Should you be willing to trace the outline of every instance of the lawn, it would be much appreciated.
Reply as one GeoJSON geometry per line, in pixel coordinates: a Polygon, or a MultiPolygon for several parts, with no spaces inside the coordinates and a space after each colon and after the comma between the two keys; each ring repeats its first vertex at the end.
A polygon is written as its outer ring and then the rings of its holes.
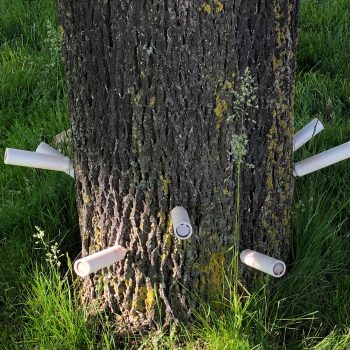
{"type": "MultiPolygon", "coordinates": [[[[350,349],[350,223],[348,219],[350,208],[350,159],[296,180],[293,210],[293,265],[289,267],[286,276],[277,281],[275,290],[267,301],[265,288],[250,295],[244,305],[234,302],[227,303],[222,314],[217,314],[203,304],[197,315],[197,322],[191,328],[146,336],[122,338],[115,336],[106,315],[90,317],[79,304],[77,281],[71,272],[70,259],[74,259],[80,250],[79,232],[73,179],[61,173],[0,165],[0,349],[129,349],[137,345],[139,349],[303,349],[350,349]],[[55,241],[59,244],[61,267],[57,267],[57,259],[46,260],[55,241]],[[32,237],[39,232],[45,232],[42,238],[32,237]]],[[[34,150],[41,141],[51,143],[55,135],[69,127],[63,73],[59,50],[60,33],[57,23],[54,0],[0,0],[0,158],[6,147],[34,150]]],[[[350,0],[302,0],[299,37],[295,126],[297,130],[313,118],[320,118],[326,129],[295,154],[296,161],[350,140],[350,0]]],[[[70,149],[66,148],[64,152],[69,155],[70,149]]]]}

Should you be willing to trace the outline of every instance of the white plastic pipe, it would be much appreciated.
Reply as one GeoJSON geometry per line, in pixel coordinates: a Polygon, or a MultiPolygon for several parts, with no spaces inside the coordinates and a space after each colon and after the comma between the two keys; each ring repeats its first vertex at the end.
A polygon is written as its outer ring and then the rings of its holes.
{"type": "Polygon", "coordinates": [[[242,251],[240,255],[240,260],[245,264],[258,270],[277,278],[282,277],[286,271],[286,267],[284,262],[268,256],[257,252],[252,250],[247,249],[242,251]]]}
{"type": "Polygon", "coordinates": [[[21,166],[36,168],[52,170],[58,171],[62,171],[66,172],[73,168],[72,162],[66,157],[61,157],[45,154],[40,153],[21,150],[7,148],[5,152],[4,161],[5,164],[21,166]]]}
{"type": "Polygon", "coordinates": [[[60,152],[44,142],[41,142],[38,147],[37,146],[36,152],[51,155],[55,155],[60,157],[64,157],[67,158],[60,152]]]}
{"type": "Polygon", "coordinates": [[[294,135],[293,142],[293,151],[295,151],[309,141],[312,137],[316,135],[324,129],[324,128],[323,124],[316,118],[306,125],[294,135]]]}
{"type": "Polygon", "coordinates": [[[301,161],[295,164],[294,165],[293,175],[300,177],[331,165],[346,159],[350,157],[350,141],[333,148],[311,157],[301,161]]]}
{"type": "Polygon", "coordinates": [[[123,247],[119,245],[111,247],[78,260],[74,264],[74,269],[77,275],[81,277],[85,277],[89,274],[97,272],[97,271],[115,263],[121,260],[125,257],[127,250],[123,247]]]}
{"type": "MultiPolygon", "coordinates": [[[[41,143],[40,143],[36,150],[36,152],[44,154],[46,154],[61,157],[68,159],[70,159],[69,158],[65,156],[60,152],[53,148],[49,145],[44,142],[43,142],[41,143]]],[[[67,174],[74,178],[74,169],[72,168],[67,171],[64,172],[67,173],[67,174]]]]}
{"type": "Polygon", "coordinates": [[[180,239],[183,240],[187,239],[191,236],[193,231],[189,216],[187,212],[183,207],[179,206],[178,206],[174,208],[173,208],[170,214],[171,216],[174,232],[175,236],[180,239]]]}

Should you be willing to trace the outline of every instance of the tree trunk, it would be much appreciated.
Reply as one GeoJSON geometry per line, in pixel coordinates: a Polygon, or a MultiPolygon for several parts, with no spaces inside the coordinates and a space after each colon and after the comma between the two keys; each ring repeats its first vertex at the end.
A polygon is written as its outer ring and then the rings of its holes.
{"type": "MultiPolygon", "coordinates": [[[[125,259],[85,279],[83,287],[84,300],[99,308],[113,310],[121,324],[130,329],[151,328],[158,324],[189,320],[196,305],[193,295],[210,302],[220,293],[233,256],[240,249],[253,249],[281,259],[288,259],[290,233],[289,222],[292,192],[292,157],[293,109],[298,0],[211,1],[125,0],[86,1],[58,0],[58,6],[64,37],[63,54],[66,71],[69,107],[73,134],[74,159],[83,257],[117,243],[129,249],[125,259]],[[174,237],[169,213],[174,206],[183,206],[189,213],[194,231],[190,239],[183,241],[174,237]]],[[[255,272],[241,265],[241,272],[248,284],[255,272]]]]}

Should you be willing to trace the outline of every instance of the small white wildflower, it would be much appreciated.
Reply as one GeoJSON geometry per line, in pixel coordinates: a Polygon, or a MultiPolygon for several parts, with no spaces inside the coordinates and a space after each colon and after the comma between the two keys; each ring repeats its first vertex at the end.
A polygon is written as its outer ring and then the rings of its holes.
{"type": "Polygon", "coordinates": [[[50,245],[51,241],[46,242],[45,238],[45,234],[44,231],[37,226],[35,226],[37,232],[33,234],[33,237],[36,238],[35,244],[38,246],[42,246],[35,249],[41,249],[45,251],[45,260],[53,267],[60,267],[61,263],[59,260],[63,255],[64,254],[60,254],[60,251],[58,242],[56,242],[50,245]]]}
{"type": "Polygon", "coordinates": [[[233,133],[230,143],[230,147],[229,154],[234,156],[235,159],[238,160],[245,156],[247,149],[246,151],[246,146],[248,142],[246,133],[243,133],[239,135],[233,133]]]}

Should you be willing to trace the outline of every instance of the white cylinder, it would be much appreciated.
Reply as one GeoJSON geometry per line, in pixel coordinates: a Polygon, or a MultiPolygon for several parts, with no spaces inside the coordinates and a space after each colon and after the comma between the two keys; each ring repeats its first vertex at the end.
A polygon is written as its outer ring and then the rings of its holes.
{"type": "Polygon", "coordinates": [[[5,164],[21,166],[60,171],[69,171],[72,167],[72,162],[66,157],[61,157],[45,154],[40,153],[21,150],[7,148],[5,152],[4,161],[5,164]]]}
{"type": "MultiPolygon", "coordinates": [[[[49,145],[44,142],[43,142],[41,143],[40,143],[36,150],[36,152],[40,153],[45,154],[62,157],[68,159],[70,159],[69,158],[65,156],[60,152],[53,148],[49,145]]],[[[72,168],[67,171],[64,172],[74,178],[74,172],[73,168],[72,168]]]]}
{"type": "Polygon", "coordinates": [[[187,239],[191,236],[193,231],[188,213],[187,212],[183,207],[179,206],[178,206],[174,208],[173,208],[170,214],[171,215],[174,232],[175,236],[180,239],[183,240],[187,239]]]}
{"type": "Polygon", "coordinates": [[[240,260],[245,264],[258,270],[277,278],[282,277],[286,271],[286,267],[284,262],[268,256],[257,252],[252,250],[247,249],[242,251],[240,255],[240,260]]]}
{"type": "Polygon", "coordinates": [[[44,154],[53,155],[61,157],[63,157],[68,158],[63,155],[63,154],[52,147],[44,142],[41,142],[38,147],[37,146],[36,152],[44,154]]]}
{"type": "Polygon", "coordinates": [[[305,144],[307,142],[314,136],[321,132],[324,128],[323,124],[317,119],[316,118],[306,125],[294,135],[293,142],[293,151],[295,151],[305,144]]]}
{"type": "Polygon", "coordinates": [[[115,263],[121,260],[125,257],[127,251],[123,246],[117,245],[106,249],[75,261],[74,265],[74,269],[77,275],[84,277],[88,275],[115,263]]]}
{"type": "Polygon", "coordinates": [[[350,157],[350,141],[333,148],[311,157],[294,164],[294,168],[293,175],[300,177],[331,165],[346,159],[350,157]]]}

